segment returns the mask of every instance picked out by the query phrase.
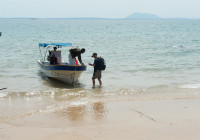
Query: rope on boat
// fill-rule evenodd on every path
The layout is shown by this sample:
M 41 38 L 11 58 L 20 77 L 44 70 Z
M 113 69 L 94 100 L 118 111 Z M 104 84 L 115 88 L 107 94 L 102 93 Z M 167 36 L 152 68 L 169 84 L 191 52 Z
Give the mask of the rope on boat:
M 76 66 L 75 68 L 75 72 L 72 74 L 74 74 L 72 84 L 73 88 L 74 86 L 74 79 L 76 70 Z
M 72 78 L 73 78 L 72 83 L 73 88 L 74 86 L 74 80 L 75 72 L 73 73 L 74 75 Z

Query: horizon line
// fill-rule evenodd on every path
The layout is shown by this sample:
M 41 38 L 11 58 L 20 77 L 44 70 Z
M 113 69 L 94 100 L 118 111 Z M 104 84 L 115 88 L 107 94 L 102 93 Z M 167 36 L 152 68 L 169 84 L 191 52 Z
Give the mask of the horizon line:
M 146 18 L 147 19 L 143 18 L 145 19 L 135 18 L 127 18 L 129 17 L 121 18 L 111 18 L 95 17 L 0 17 L 0 19 L 109 19 L 113 20 L 111 19 L 115 20 L 113 19 L 118 20 L 163 20 L 176 19 L 185 20 L 183 19 L 194 20 L 199 20 L 200 18 L 184 18 L 180 17 L 174 18 L 163 18 L 159 17 L 154 19 L 150 19 Z

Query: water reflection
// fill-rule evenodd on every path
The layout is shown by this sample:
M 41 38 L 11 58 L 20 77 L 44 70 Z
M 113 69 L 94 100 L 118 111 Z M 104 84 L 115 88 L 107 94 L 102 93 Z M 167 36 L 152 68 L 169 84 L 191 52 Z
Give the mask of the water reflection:
M 107 111 L 103 101 L 104 101 L 104 93 L 101 91 L 104 89 L 100 88 L 93 89 L 77 88 L 70 88 L 66 89 L 66 88 L 59 87 L 57 88 L 52 90 L 51 98 L 56 102 L 54 103 L 58 103 L 58 109 L 60 106 L 60 109 L 58 111 L 54 111 L 59 115 L 70 121 L 84 121 L 90 119 L 98 120 L 104 118 Z M 56 87 L 59 82 L 54 80 Z M 51 83 L 53 81 L 52 79 Z
M 68 112 L 66 112 L 69 120 L 74 121 L 78 121 L 83 120 L 86 113 L 85 114 L 86 110 L 86 107 L 84 106 L 70 106 L 72 107 L 68 107 L 66 111 Z
M 62 111 L 59 111 L 63 117 L 67 117 L 68 120 L 73 121 L 82 121 L 90 119 L 90 117 L 95 120 L 99 120 L 104 118 L 107 111 L 105 106 L 104 103 L 100 102 L 96 102 L 92 104 L 80 105 L 74 106 L 70 106 L 61 110 Z
M 82 121 L 86 118 L 90 116 L 92 116 L 93 119 L 97 120 L 102 119 L 104 118 L 106 113 L 106 109 L 104 103 L 100 102 L 96 102 L 91 105 L 92 110 L 91 108 L 90 112 L 88 108 L 90 108 L 85 105 L 77 106 L 71 106 L 67 108 L 64 112 L 67 114 L 67 118 L 71 121 Z
M 94 104 L 93 102 L 92 108 L 95 120 L 96 119 L 100 119 L 104 118 L 104 116 L 106 112 L 106 110 L 104 104 L 101 102 L 95 102 Z

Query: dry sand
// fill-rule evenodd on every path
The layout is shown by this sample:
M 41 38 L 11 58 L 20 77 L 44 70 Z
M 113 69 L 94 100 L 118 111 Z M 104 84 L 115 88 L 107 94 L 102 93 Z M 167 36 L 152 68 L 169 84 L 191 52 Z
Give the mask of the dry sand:
M 69 108 L 51 112 L 31 114 L 24 116 L 13 118 L 8 118 L 0 121 L 0 140 L 199 140 L 200 138 L 200 99 L 189 99 L 179 100 L 161 100 L 139 101 L 121 101 L 109 102 L 105 104 L 98 102 L 92 105 L 80 106 L 76 106 Z M 90 109 L 95 111 L 91 112 Z

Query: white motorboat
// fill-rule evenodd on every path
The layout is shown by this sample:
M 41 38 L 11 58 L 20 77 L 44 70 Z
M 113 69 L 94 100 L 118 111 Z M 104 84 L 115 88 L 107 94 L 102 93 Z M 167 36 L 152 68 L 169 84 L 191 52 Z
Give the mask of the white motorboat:
M 81 76 L 82 72 L 86 71 L 86 66 L 84 65 L 71 65 L 66 61 L 62 61 L 62 52 L 61 48 L 70 48 L 66 50 L 68 50 L 72 48 L 72 43 L 41 43 L 39 44 L 39 48 L 41 55 L 41 59 L 36 61 L 38 62 L 38 64 L 40 67 L 43 73 L 49 77 L 66 83 L 69 84 L 73 85 L 75 81 L 77 81 L 80 76 Z M 50 53 L 54 53 L 57 59 L 57 64 L 51 64 L 49 60 L 50 56 Z M 56 47 L 57 49 L 58 50 L 54 51 L 51 49 L 53 48 Z M 66 55 L 65 56 L 66 58 Z

